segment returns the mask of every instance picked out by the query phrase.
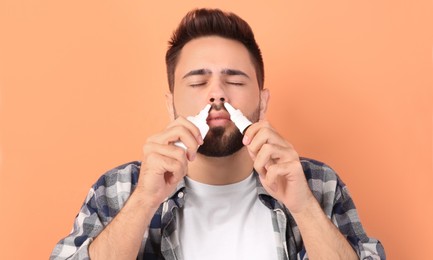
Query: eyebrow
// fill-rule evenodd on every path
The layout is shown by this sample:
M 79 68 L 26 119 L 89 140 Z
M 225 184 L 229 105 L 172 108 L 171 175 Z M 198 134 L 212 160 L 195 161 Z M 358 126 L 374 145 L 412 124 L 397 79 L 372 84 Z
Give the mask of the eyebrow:
M 191 76 L 198 75 L 208 75 L 212 74 L 212 71 L 208 69 L 196 69 L 198 70 L 194 70 L 190 71 L 181 78 L 184 79 Z M 238 75 L 244 76 L 248 78 L 250 77 L 244 72 L 240 70 L 230 69 L 223 69 L 222 71 L 221 69 L 221 74 L 230 76 L 237 75 Z
M 212 74 L 211 70 L 207 69 L 196 69 L 198 70 L 194 70 L 190 71 L 181 78 L 184 79 L 187 77 L 197 75 L 205 75 Z
M 221 74 L 230 75 L 230 76 L 233 75 L 239 75 L 244 76 L 248 78 L 250 77 L 244 72 L 240 70 L 230 69 L 223 69 L 221 72 Z

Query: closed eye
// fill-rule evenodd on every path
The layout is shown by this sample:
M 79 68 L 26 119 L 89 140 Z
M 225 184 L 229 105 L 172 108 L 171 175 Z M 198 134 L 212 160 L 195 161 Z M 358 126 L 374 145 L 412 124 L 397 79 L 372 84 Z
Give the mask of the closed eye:
M 191 87 L 198 87 L 203 86 L 207 83 L 205 82 L 200 82 L 196 83 L 192 83 L 188 85 Z
M 237 82 L 227 82 L 227 84 L 238 86 L 243 86 L 244 84 L 245 83 Z

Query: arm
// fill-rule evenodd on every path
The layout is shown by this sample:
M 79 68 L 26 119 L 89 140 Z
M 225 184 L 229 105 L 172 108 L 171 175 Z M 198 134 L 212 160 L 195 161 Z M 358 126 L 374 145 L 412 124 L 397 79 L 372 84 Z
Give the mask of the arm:
M 75 219 L 74 228 L 70 235 L 60 241 L 52 252 L 50 259 L 106 259 L 136 259 L 142 242 L 152 218 L 162 202 L 174 191 L 178 183 L 186 175 L 187 160 L 193 160 L 198 146 L 203 142 L 199 131 L 192 123 L 180 117 L 174 121 L 161 133 L 149 138 L 143 148 L 143 160 L 139 169 L 137 164 L 133 170 L 135 178 L 139 175 L 135 188 L 125 203 L 125 201 L 132 188 L 126 181 L 127 178 L 134 178 L 128 174 L 123 175 L 126 169 L 116 169 L 105 174 L 90 191 L 80 212 Z M 179 139 L 187 146 L 187 151 L 171 144 Z
M 341 233 L 339 229 L 335 226 L 325 214 L 316 199 L 313 197 L 310 202 L 307 202 L 303 210 L 292 214 L 298 226 L 302 236 L 306 250 L 311 260 L 312 259 L 359 259 L 355 252 L 346 239 Z
M 254 166 L 260 176 L 261 182 L 270 195 L 282 202 L 288 208 L 295 220 L 300 230 L 307 253 L 311 259 L 358 259 L 357 255 L 349 243 L 332 222 L 328 219 L 310 190 L 298 156 L 292 145 L 279 136 L 273 128 L 265 120 L 254 124 L 247 129 L 244 139 L 244 143 L 248 148 L 250 154 L 254 161 Z
M 136 188 L 124 207 L 114 219 L 89 246 L 89 254 L 92 259 L 136 259 L 138 253 L 140 248 L 142 238 L 147 230 L 153 216 L 160 205 L 175 189 L 180 180 L 186 175 L 187 169 L 187 157 L 191 160 L 194 158 L 198 146 L 203 142 L 199 131 L 192 123 L 181 117 L 171 123 L 165 131 L 148 139 L 143 148 L 143 159 L 141 167 L 139 180 Z M 188 149 L 187 151 L 172 144 L 178 140 L 182 141 Z
M 156 209 L 148 206 L 146 204 L 142 199 L 144 197 L 141 191 L 135 190 L 123 208 L 117 215 L 97 237 L 89 246 L 89 257 L 92 259 L 136 259 L 140 248 L 141 242 L 147 230 Z

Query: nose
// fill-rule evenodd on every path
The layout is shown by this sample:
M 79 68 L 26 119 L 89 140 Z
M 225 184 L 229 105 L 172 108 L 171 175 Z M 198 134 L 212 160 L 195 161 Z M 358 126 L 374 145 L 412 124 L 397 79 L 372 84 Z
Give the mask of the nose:
M 224 97 L 220 97 L 219 100 L 219 101 L 224 102 L 225 100 L 225 98 Z M 215 102 L 215 98 L 211 97 L 213 98 L 209 98 L 211 99 L 209 100 L 211 103 Z
M 212 85 L 208 94 L 208 98 L 209 102 L 213 105 L 220 105 L 226 101 L 228 101 L 224 88 L 220 84 L 215 82 L 216 83 Z

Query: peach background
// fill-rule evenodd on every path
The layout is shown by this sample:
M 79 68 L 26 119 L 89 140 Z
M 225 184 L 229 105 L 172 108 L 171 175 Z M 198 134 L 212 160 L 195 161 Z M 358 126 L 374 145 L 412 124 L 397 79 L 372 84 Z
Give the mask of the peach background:
M 167 89 L 165 76 L 164 57 L 168 38 L 183 15 L 193 7 L 217 7 L 235 12 L 248 21 L 253 28 L 264 55 L 266 71 L 266 85 L 271 91 L 271 103 L 268 117 L 272 124 L 295 145 L 300 154 L 327 162 L 338 172 L 351 190 L 365 228 L 371 236 L 379 238 L 385 246 L 389 259 L 433 259 L 433 209 L 432 132 L 433 68 L 432 63 L 433 1 L 417 1 L 187 1 L 115 1 L 1 0 L 0 5 L 0 170 L 0 259 L 46 259 L 57 241 L 67 234 L 91 184 L 105 171 L 124 162 L 140 159 L 141 146 L 146 138 L 164 128 L 168 121 L 163 96 Z

